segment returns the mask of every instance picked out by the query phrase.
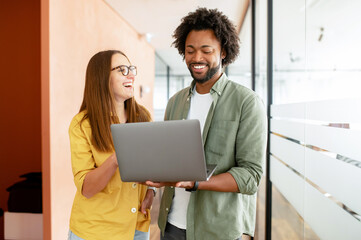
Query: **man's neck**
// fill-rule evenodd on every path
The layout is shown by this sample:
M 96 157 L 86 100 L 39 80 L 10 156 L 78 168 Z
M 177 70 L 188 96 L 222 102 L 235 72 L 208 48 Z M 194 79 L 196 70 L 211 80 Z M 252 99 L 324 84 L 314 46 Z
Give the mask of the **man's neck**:
M 205 94 L 209 93 L 214 84 L 218 81 L 221 76 L 222 76 L 223 72 L 219 71 L 221 72 L 217 72 L 212 78 L 207 81 L 203 83 L 200 83 L 196 82 L 196 91 L 200 94 Z

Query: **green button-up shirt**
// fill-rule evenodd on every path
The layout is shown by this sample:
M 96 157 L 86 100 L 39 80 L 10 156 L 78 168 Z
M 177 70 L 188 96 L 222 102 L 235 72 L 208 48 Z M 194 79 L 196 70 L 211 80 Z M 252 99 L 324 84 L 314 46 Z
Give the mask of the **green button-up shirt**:
M 229 239 L 233 240 L 239 238 L 243 233 L 253 236 L 255 227 L 256 205 L 256 194 L 263 171 L 264 160 L 266 151 L 267 133 L 267 120 L 262 100 L 251 90 L 247 88 L 228 80 L 227 76 L 223 73 L 219 80 L 215 83 L 210 91 L 213 101 L 207 116 L 203 132 L 203 138 L 206 163 L 211 164 L 217 164 L 216 174 L 228 172 L 233 176 L 238 186 L 239 193 L 230 193 L 201 190 L 192 192 L 188 206 L 187 215 L 187 240 Z M 190 106 L 190 99 L 193 94 L 195 82 L 193 81 L 191 85 L 175 94 L 169 101 L 166 109 L 165 120 L 172 120 L 187 119 Z M 161 202 L 158 223 L 163 235 L 174 195 L 174 188 L 165 187 Z

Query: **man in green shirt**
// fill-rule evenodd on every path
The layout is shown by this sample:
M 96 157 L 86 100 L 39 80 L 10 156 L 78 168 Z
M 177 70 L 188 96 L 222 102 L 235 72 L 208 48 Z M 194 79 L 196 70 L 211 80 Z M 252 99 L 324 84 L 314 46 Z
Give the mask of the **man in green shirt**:
M 230 240 L 241 239 L 244 235 L 253 236 L 255 227 L 256 203 L 256 194 L 263 171 L 267 137 L 267 124 L 264 106 L 259 97 L 251 90 L 229 80 L 222 69 L 235 60 L 239 53 L 239 39 L 233 25 L 225 15 L 217 10 L 209 10 L 202 7 L 193 12 L 189 13 L 175 31 L 173 36 L 175 40 L 173 43 L 183 57 L 194 80 L 191 85 L 175 94 L 169 101 L 166 109 L 165 120 L 194 119 L 200 119 L 206 162 L 210 164 L 217 164 L 216 172 L 208 181 L 196 182 L 160 183 L 146 182 L 151 186 L 160 187 L 165 186 L 160 208 L 158 223 L 161 230 L 161 240 L 174 239 L 203 240 L 224 239 Z

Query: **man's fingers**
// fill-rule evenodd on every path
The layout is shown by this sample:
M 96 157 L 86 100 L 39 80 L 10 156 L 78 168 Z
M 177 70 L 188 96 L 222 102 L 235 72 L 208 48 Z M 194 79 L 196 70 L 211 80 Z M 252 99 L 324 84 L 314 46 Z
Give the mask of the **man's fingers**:
M 147 181 L 144 183 L 148 186 L 154 187 L 158 187 L 160 183 L 155 183 L 151 181 Z
M 186 188 L 190 189 L 188 188 L 193 188 L 195 183 L 196 182 L 189 181 L 185 181 L 187 182 L 180 182 L 176 183 L 176 185 L 174 186 L 181 188 Z
M 148 186 L 160 188 L 164 186 L 169 186 L 182 187 L 187 186 L 184 184 L 188 182 L 157 182 L 147 181 L 144 183 Z
M 146 214 L 146 208 L 144 203 L 142 203 L 141 208 L 141 212 L 144 214 Z
M 162 182 L 156 183 L 151 181 L 147 181 L 144 183 L 148 186 L 155 187 L 159 188 L 167 185 L 167 183 Z

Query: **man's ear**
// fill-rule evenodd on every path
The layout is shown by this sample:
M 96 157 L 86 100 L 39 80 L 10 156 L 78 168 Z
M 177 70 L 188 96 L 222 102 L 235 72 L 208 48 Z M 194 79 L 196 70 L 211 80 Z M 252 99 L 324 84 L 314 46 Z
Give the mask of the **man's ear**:
M 223 60 L 226 56 L 226 52 L 223 48 L 221 51 L 221 59 Z

